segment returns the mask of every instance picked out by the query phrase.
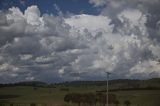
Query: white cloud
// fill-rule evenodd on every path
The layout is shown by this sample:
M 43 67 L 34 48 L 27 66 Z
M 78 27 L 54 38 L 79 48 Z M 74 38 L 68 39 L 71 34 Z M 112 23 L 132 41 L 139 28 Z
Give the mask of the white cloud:
M 113 28 L 112 27 L 114 26 L 110 25 L 109 25 L 111 21 L 107 16 L 98 16 L 90 15 L 83 14 L 79 15 L 72 16 L 69 18 L 65 19 L 65 22 L 68 24 L 75 30 L 82 32 L 86 29 L 93 34 L 97 32 L 101 32 L 106 31 L 104 32 L 109 32 L 111 33 Z
M 160 66 L 157 61 L 153 61 L 152 60 L 148 61 L 145 61 L 136 65 L 130 69 L 130 73 L 127 75 L 128 77 L 135 76 L 135 78 L 137 74 L 138 75 L 142 77 L 142 78 L 146 78 L 159 77 L 160 75 L 160 71 L 159 73 L 160 67 Z M 153 74 L 154 73 L 156 74 Z
M 158 45 L 150 45 L 149 48 L 152 52 L 154 55 L 155 56 L 157 57 L 155 58 L 160 58 L 160 46 Z
M 26 18 L 28 24 L 35 25 L 39 25 L 40 23 L 40 12 L 37 6 L 30 6 L 32 7 L 28 7 L 26 11 L 25 9 L 24 17 Z
M 117 33 L 113 33 L 113 27 L 110 23 L 110 19 L 108 17 L 104 16 L 95 16 L 96 18 L 99 21 L 93 21 L 94 17 L 94 16 L 80 15 L 72 17 L 66 21 L 66 22 L 72 26 L 71 32 L 71 36 L 76 29 L 80 34 L 81 32 L 80 37 L 84 36 L 85 42 L 89 47 L 88 52 L 86 52 L 82 55 L 78 56 L 78 59 L 74 60 L 76 61 L 71 64 L 74 68 L 74 70 L 93 71 L 96 69 L 101 69 L 109 71 L 113 71 L 113 72 L 123 76 L 127 76 L 130 72 L 130 68 L 134 67 L 134 65 L 138 63 L 144 59 L 146 59 L 150 58 L 150 49 L 148 48 L 153 42 L 148 38 L 148 34 L 145 26 L 146 18 L 140 11 L 136 10 L 131 10 L 132 11 L 134 12 L 134 16 L 136 16 L 136 18 L 134 18 L 130 15 L 130 9 L 119 14 L 119 17 L 123 19 L 121 20 L 125 27 L 121 27 Z M 97 39 L 93 39 L 95 34 L 95 31 L 100 32 L 101 32 L 101 36 Z M 88 38 L 88 37 L 85 30 L 82 30 L 82 28 L 87 30 L 90 34 L 91 37 Z M 101 21 L 105 24 L 106 28 L 101 24 L 97 22 Z M 147 73 L 149 72 L 145 71 L 142 73 Z M 135 27 L 137 27 L 140 29 L 135 29 Z M 105 20 L 102 19 L 105 17 Z M 86 39 L 90 39 L 91 40 L 86 40 Z M 129 26 L 125 26 L 125 24 L 127 25 Z M 78 30 L 80 30 L 80 33 Z
M 140 2 L 142 4 L 154 4 L 159 3 L 159 0 L 151 0 L 153 1 L 147 0 L 133 0 L 135 1 L 127 0 L 89 0 L 89 3 L 94 4 L 96 6 L 101 6 L 106 5 L 110 3 L 113 4 L 113 7 L 117 7 L 118 4 L 117 4 L 119 1 L 119 4 L 124 4 L 125 3 L 131 6 L 133 4 L 137 4 L 138 2 L 140 6 Z
M 20 55 L 20 59 L 23 60 L 28 60 L 32 58 L 33 56 L 29 54 L 23 54 L 25 55 Z
M 35 79 L 32 75 L 32 77 L 26 77 L 26 80 L 29 81 L 33 81 Z
M 2 63 L 4 64 L 0 65 L 0 71 L 10 71 L 15 72 L 19 70 L 19 68 L 14 66 L 15 65 L 12 65 L 8 63 Z
M 5 63 L 0 66 L 0 70 L 8 70 L 9 64 Z
M 39 56 L 41 57 L 37 57 L 35 60 L 35 62 L 42 63 L 48 62 L 52 60 L 52 58 L 51 57 L 43 56 Z
M 64 70 L 65 68 L 64 67 L 60 69 L 59 68 L 58 72 L 61 76 L 62 75 L 64 74 Z
M 6 15 L 7 19 L 10 20 L 18 21 L 23 20 L 24 17 L 23 14 L 18 7 L 13 7 L 8 10 L 12 13 Z
M 125 20 L 126 22 L 127 18 L 130 22 L 128 22 L 136 26 L 140 24 L 138 23 L 143 23 L 143 25 L 146 21 L 146 17 L 142 15 L 144 14 L 139 10 L 136 10 L 135 8 L 135 10 L 131 9 L 130 10 L 126 10 L 122 11 L 123 12 L 119 14 L 118 17 L 121 21 L 123 24 Z
M 1 24 L 0 21 L 0 30 L 2 34 L 0 36 L 0 69 L 1 81 L 33 80 L 40 80 L 51 81 L 65 79 L 74 79 L 72 77 L 78 73 L 78 78 L 82 79 L 99 78 L 104 77 L 103 74 L 104 71 L 110 71 L 115 73 L 120 78 L 133 77 L 147 75 L 151 72 L 149 69 L 153 70 L 157 73 L 159 73 L 159 66 L 155 64 L 152 60 L 159 57 L 159 43 L 149 38 L 149 34 L 147 30 L 146 23 L 147 19 L 146 15 L 142 12 L 136 9 L 127 9 L 118 13 L 117 16 L 117 21 L 122 24 L 119 27 L 112 23 L 113 19 L 110 15 L 97 15 L 99 16 L 83 14 L 79 15 L 73 15 L 66 18 L 62 16 L 54 16 L 46 14 L 45 15 L 41 14 L 37 6 L 31 6 L 26 9 L 24 13 L 15 7 L 9 9 L 10 12 L 3 13 L 5 12 L 0 13 L 0 19 L 2 15 L 5 23 Z M 115 9 L 120 7 L 118 5 L 114 4 Z M 116 32 L 114 28 L 118 28 Z M 73 76 L 69 76 L 73 73 Z M 100 5 L 100 3 L 96 5 Z

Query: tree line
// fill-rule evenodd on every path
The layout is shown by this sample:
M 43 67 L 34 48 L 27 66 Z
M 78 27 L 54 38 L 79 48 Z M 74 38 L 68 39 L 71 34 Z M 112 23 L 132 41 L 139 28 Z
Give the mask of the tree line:
M 10 83 L 8 83 L 0 84 L 0 87 L 6 87 L 19 86 L 31 86 L 42 87 L 46 87 L 49 85 L 47 83 L 39 81 L 26 81 L 22 82 Z
M 105 106 L 107 98 L 106 99 L 106 94 L 104 93 L 69 93 L 64 96 L 64 101 L 68 103 L 69 104 L 78 104 L 78 106 L 98 106 L 96 105 L 101 106 Z M 120 103 L 115 94 L 109 94 L 108 97 L 108 103 L 111 104 L 116 104 L 114 105 L 118 106 Z M 127 106 L 131 105 L 130 104 L 130 101 L 126 100 L 128 101 L 124 101 L 124 104 Z

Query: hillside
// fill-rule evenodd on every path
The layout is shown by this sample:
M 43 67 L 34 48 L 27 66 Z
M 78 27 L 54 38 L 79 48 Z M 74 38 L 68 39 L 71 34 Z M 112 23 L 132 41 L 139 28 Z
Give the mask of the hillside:
M 160 78 L 152 78 L 154 79 L 143 80 L 127 79 L 126 79 L 110 80 L 109 83 L 109 88 L 112 89 L 127 89 L 131 88 L 129 89 L 134 88 L 138 89 L 141 88 L 156 89 L 160 89 Z M 77 87 L 81 86 L 85 87 L 90 86 L 97 86 L 99 87 L 106 86 L 106 81 L 74 81 L 70 82 L 65 82 L 56 84 L 54 85 L 63 86 L 72 86 L 76 87 L 77 85 Z

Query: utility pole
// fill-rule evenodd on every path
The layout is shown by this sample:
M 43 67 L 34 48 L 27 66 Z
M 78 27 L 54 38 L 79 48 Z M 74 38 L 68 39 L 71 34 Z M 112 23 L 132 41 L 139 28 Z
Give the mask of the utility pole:
M 108 86 L 109 76 L 111 73 L 110 72 L 106 72 L 107 76 L 107 86 L 106 99 L 106 106 L 108 106 L 108 96 L 109 92 L 108 91 Z

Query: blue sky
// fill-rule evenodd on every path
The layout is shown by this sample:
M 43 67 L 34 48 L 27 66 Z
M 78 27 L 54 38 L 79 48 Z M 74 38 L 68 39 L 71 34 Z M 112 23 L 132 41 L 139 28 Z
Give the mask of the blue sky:
M 100 9 L 101 11 L 102 7 L 95 7 L 91 4 L 90 4 L 88 0 L 1 0 L 0 3 L 0 9 L 7 9 L 14 6 L 17 7 L 18 7 L 23 11 L 29 6 L 33 5 L 37 5 L 39 8 L 42 14 L 45 13 L 51 13 L 57 15 L 57 10 L 55 9 L 55 5 L 58 6 L 58 7 L 64 14 L 68 12 L 75 14 L 85 13 L 86 14 L 91 14 L 95 15 L 100 14 Z

